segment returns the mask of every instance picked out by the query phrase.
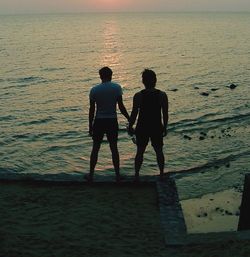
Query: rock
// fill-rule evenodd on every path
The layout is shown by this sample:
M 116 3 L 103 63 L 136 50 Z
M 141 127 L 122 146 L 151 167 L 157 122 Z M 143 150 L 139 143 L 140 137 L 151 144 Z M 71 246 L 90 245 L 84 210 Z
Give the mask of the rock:
M 196 90 L 200 88 L 196 86 L 193 88 L 196 89 Z
M 214 139 L 214 136 L 211 136 L 212 139 Z
M 206 136 L 208 135 L 204 132 L 200 132 L 201 135 Z
M 168 91 L 176 92 L 179 90 L 177 89 L 171 89 Z
M 232 84 L 228 87 L 231 89 L 235 89 L 237 86 L 238 85 Z
M 220 89 L 217 88 L 212 88 L 211 91 L 216 91 Z
M 199 140 L 204 140 L 206 138 L 202 136 L 201 137 L 200 135 Z
M 226 164 L 226 167 L 229 168 L 230 167 L 230 163 Z
M 233 213 L 228 211 L 227 209 L 225 212 L 225 214 L 232 216 L 230 215 L 233 215 Z
M 184 135 L 184 139 L 186 139 L 191 140 L 192 138 L 190 136 L 186 135 Z
M 215 199 L 210 199 L 210 201 L 213 201 Z
M 200 95 L 205 96 L 209 96 L 209 93 L 205 92 L 201 92 L 203 93 L 200 93 Z

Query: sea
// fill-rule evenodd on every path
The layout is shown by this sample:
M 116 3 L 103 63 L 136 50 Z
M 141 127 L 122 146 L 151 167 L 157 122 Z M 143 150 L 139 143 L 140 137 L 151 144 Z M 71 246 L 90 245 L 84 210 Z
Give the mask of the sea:
M 178 181 L 178 189 L 183 199 L 233 188 L 242 188 L 245 174 L 249 172 L 250 151 L 249 147 L 250 101 L 250 13 L 202 13 L 100 13 L 5 15 L 0 15 L 0 177 L 4 179 L 81 180 L 88 171 L 92 140 L 88 134 L 89 90 L 100 81 L 97 71 L 105 65 L 113 69 L 113 80 L 122 86 L 124 103 L 130 113 L 134 94 L 144 88 L 141 82 L 141 72 L 146 68 L 153 69 L 157 75 L 157 87 L 167 93 L 169 101 L 169 119 L 168 134 L 164 141 L 164 150 L 166 161 L 166 171 L 172 172 Z M 135 173 L 133 165 L 136 148 L 126 130 L 126 120 L 118 111 L 119 127 L 119 147 L 121 163 L 121 174 L 131 176 Z M 96 172 L 96 177 L 114 176 L 108 142 L 105 138 L 100 151 Z M 148 145 L 140 175 L 150 176 L 159 174 L 155 154 L 151 145 Z

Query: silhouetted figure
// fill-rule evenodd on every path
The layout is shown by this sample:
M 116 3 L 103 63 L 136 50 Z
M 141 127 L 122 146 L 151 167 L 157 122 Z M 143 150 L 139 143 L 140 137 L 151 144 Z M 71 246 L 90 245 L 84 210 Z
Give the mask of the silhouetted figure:
M 117 146 L 118 132 L 118 125 L 116 108 L 117 103 L 122 114 L 129 120 L 129 116 L 125 107 L 123 103 L 122 94 L 122 89 L 120 85 L 115 83 L 111 82 L 112 78 L 112 70 L 108 67 L 104 67 L 98 71 L 101 79 L 102 83 L 93 87 L 90 92 L 89 99 L 90 97 L 89 120 L 89 135 L 91 135 L 93 140 L 93 146 L 90 158 L 90 173 L 84 177 L 90 182 L 94 181 L 93 180 L 94 171 L 98 158 L 98 153 L 105 133 L 112 153 L 112 159 L 116 175 L 116 181 L 120 181 L 120 175 L 119 154 Z
M 145 69 L 142 73 L 142 82 L 146 88 L 138 92 L 134 95 L 133 102 L 133 107 L 130 119 L 129 128 L 129 133 L 132 134 L 134 133 L 133 126 L 138 116 L 135 132 L 136 137 L 137 151 L 135 158 L 135 181 L 139 181 L 139 173 L 143 160 L 143 155 L 150 139 L 153 147 L 155 151 L 157 157 L 157 161 L 160 171 L 160 177 L 162 180 L 164 172 L 165 160 L 163 152 L 163 137 L 167 135 L 168 113 L 168 99 L 166 93 L 162 91 L 155 88 L 157 80 L 155 72 L 151 70 Z

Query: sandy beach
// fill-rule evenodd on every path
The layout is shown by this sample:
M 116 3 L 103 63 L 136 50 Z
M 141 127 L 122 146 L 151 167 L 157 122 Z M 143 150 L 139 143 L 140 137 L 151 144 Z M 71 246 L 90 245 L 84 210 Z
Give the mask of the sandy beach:
M 250 247 L 248 241 L 203 245 L 169 248 L 164 245 L 164 238 L 160 222 L 160 218 L 157 200 L 157 193 L 154 184 L 144 184 L 137 186 L 130 184 L 117 185 L 113 184 L 96 184 L 92 185 L 80 184 L 69 185 L 57 184 L 39 184 L 19 182 L 4 183 L 0 182 L 0 189 L 0 257 L 49 257 L 54 256 L 63 257 L 70 256 L 74 257 L 83 256 L 100 257 L 151 256 L 197 256 L 201 257 L 212 256 L 250 256 Z
M 186 223 L 188 233 L 201 233 L 216 232 L 237 231 L 239 219 L 242 194 L 233 189 L 222 191 L 211 194 L 207 194 L 199 198 L 190 199 L 181 201 L 182 208 Z

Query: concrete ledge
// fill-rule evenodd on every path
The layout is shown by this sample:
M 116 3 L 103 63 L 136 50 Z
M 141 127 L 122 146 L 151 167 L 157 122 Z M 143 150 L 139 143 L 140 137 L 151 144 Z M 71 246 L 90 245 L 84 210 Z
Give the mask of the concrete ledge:
M 162 181 L 157 181 L 157 188 L 159 201 L 160 215 L 163 228 L 165 237 L 165 241 L 167 245 L 172 245 L 172 246 L 184 244 L 185 240 L 186 232 L 187 231 L 185 222 L 181 207 L 175 182 L 172 178 L 167 178 Z
M 97 176 L 94 183 L 88 184 L 90 183 L 84 181 L 82 174 L 76 176 L 61 174 L 47 176 L 45 180 L 43 175 L 36 175 L 32 174 L 31 176 L 24 174 L 20 176 L 14 174 L 8 177 L 0 176 L 0 184 L 16 184 L 40 186 L 77 186 L 90 185 L 94 187 L 106 186 L 108 185 L 116 187 L 131 186 L 132 188 L 150 186 L 156 187 L 157 191 L 161 222 L 167 247 L 168 246 L 197 245 L 202 244 L 207 244 L 215 242 L 246 240 L 250 240 L 250 230 L 231 232 L 209 233 L 188 234 L 182 209 L 179 198 L 174 176 L 165 177 L 161 182 L 157 176 L 140 176 L 141 182 L 139 183 L 133 183 L 133 176 L 126 176 L 122 182 L 118 183 L 115 182 L 115 176 Z

